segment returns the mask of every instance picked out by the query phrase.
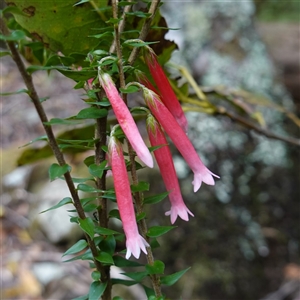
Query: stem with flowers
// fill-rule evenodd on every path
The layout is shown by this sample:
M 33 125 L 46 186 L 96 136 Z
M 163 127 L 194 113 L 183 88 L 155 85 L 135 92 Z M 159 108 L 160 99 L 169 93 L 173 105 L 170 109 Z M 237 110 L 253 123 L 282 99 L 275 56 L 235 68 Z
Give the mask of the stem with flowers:
M 78 255 L 71 259 L 90 260 L 94 269 L 89 294 L 81 299 L 96 299 L 111 300 L 113 286 L 116 282 L 131 286 L 132 282 L 111 278 L 111 267 L 136 267 L 135 263 L 128 259 L 132 256 L 138 260 L 142 252 L 146 254 L 147 263 L 143 271 L 125 272 L 126 276 L 133 279 L 133 284 L 142 284 L 149 299 L 166 299 L 161 290 L 161 285 L 173 285 L 188 269 L 165 276 L 165 266 L 163 262 L 154 259 L 152 245 L 157 244 L 156 238 L 171 230 L 174 226 L 147 226 L 144 204 L 158 203 L 168 196 L 171 208 L 166 213 L 173 225 L 178 218 L 188 221 L 193 214 L 186 206 L 182 197 L 171 154 L 165 134 L 169 136 L 195 174 L 193 183 L 195 192 L 200 188 L 202 181 L 209 185 L 214 185 L 214 177 L 219 177 L 205 167 L 186 134 L 188 127 L 187 120 L 165 72 L 159 63 L 158 58 L 153 49 L 148 46 L 147 38 L 158 11 L 160 1 L 149 2 L 147 12 L 141 11 L 135 13 L 132 1 L 120 4 L 117 0 L 112 0 L 108 12 L 97 8 L 97 1 L 91 1 L 91 5 L 96 9 L 96 17 L 103 18 L 105 32 L 95 36 L 100 39 L 100 45 L 107 41 L 100 38 L 104 35 L 112 37 L 102 50 L 98 44 L 95 49 L 86 55 L 84 60 L 71 53 L 69 58 L 62 49 L 62 54 L 51 55 L 40 69 L 45 70 L 57 69 L 64 74 L 71 75 L 76 82 L 76 88 L 84 88 L 89 98 L 85 101 L 89 107 L 80 111 L 72 120 L 94 119 L 94 136 L 90 139 L 85 137 L 78 142 L 75 138 L 72 142 L 80 148 L 89 148 L 92 143 L 95 155 L 87 158 L 83 161 L 88 168 L 91 178 L 81 179 L 77 186 L 60 148 L 59 139 L 55 138 L 52 129 L 53 120 L 49 121 L 34 87 L 31 75 L 25 67 L 17 50 L 15 40 L 10 40 L 12 36 L 1 18 L 0 25 L 8 46 L 27 87 L 27 92 L 36 108 L 48 137 L 48 142 L 58 162 L 49 168 L 50 180 L 64 177 L 73 198 L 65 198 L 49 210 L 71 203 L 76 207 L 77 217 L 72 216 L 72 221 L 78 224 L 84 233 L 85 239 L 79 241 L 64 253 L 64 255 Z M 138 170 L 144 167 L 136 161 L 137 157 L 146 167 L 153 168 L 154 164 L 151 152 L 153 152 L 168 192 L 148 197 L 143 193 L 149 188 L 149 184 L 139 181 Z M 132 114 L 135 109 L 129 110 L 127 103 L 127 93 L 134 93 L 133 87 L 137 87 L 142 91 L 146 107 L 138 108 L 144 112 L 143 120 L 147 122 L 147 130 L 151 146 L 148 148 Z M 125 238 L 125 250 L 116 251 L 117 241 L 124 243 L 124 236 L 118 232 L 110 229 L 109 221 L 112 217 L 121 220 Z M 139 24 L 138 38 L 125 39 L 124 34 L 132 31 L 133 24 Z M 114 190 L 107 189 L 107 174 L 111 171 L 114 184 Z M 116 119 L 114 126 L 110 126 L 110 118 L 108 114 L 111 109 Z M 78 191 L 94 193 L 93 197 L 79 197 Z M 98 218 L 93 219 L 86 214 L 95 209 Z M 62 61 L 65 64 L 71 62 L 69 67 L 55 65 Z M 110 210 L 110 199 L 118 209 Z M 127 154 L 123 149 L 123 144 L 127 146 Z M 150 281 L 152 288 L 148 287 L 147 277 Z M 92 180 L 95 186 L 85 183 Z M 76 4 L 81 5 L 88 1 L 82 1 Z

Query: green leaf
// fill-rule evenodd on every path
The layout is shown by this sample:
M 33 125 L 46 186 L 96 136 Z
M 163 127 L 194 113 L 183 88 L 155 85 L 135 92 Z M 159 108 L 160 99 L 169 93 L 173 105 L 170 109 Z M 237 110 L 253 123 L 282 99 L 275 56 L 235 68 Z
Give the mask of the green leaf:
M 162 261 L 158 260 L 156 260 L 153 265 L 151 265 L 147 264 L 145 267 L 148 273 L 151 274 L 164 274 L 165 265 Z
M 89 292 L 89 300 L 96 300 L 100 299 L 106 288 L 107 284 L 107 282 L 103 283 L 104 282 L 95 281 L 91 284 Z
M 132 192 L 136 192 L 149 191 L 149 188 L 150 186 L 148 182 L 141 181 L 136 185 L 131 185 L 131 190 Z
M 121 284 L 127 286 L 131 286 L 137 284 L 137 282 L 132 280 L 125 280 L 121 279 L 113 278 L 111 280 L 113 285 L 116 284 Z
M 45 125 L 75 125 L 81 123 L 80 121 L 76 120 L 70 120 L 57 118 L 53 118 L 48 122 L 44 122 Z
M 125 14 L 130 15 L 131 15 L 141 18 L 146 18 L 152 15 L 150 14 L 152 13 L 146 13 L 142 11 L 136 11 L 132 12 L 128 12 Z
M 1 96 L 6 96 L 18 94 L 24 93 L 28 94 L 29 91 L 25 89 L 21 89 L 19 90 L 14 92 L 0 93 Z
M 138 267 L 143 266 L 143 265 L 135 261 L 131 261 L 126 259 L 121 256 L 113 256 L 114 264 L 116 266 L 121 268 L 126 267 Z
M 99 165 L 93 164 L 89 165 L 88 168 L 89 172 L 92 176 L 101 178 L 106 167 L 107 163 L 106 159 L 105 161 L 101 162 Z
M 9 41 L 18 41 L 24 39 L 26 36 L 25 32 L 21 30 L 14 30 L 14 32 L 13 30 L 9 36 L 7 36 L 0 34 L 0 40 Z
M 116 209 L 114 209 L 109 212 L 109 217 L 111 218 L 115 218 L 120 220 L 120 214 L 118 210 Z
M 90 237 L 92 239 L 93 239 L 95 232 L 95 225 L 93 221 L 90 217 L 85 218 L 87 219 L 79 219 L 79 224 L 82 230 L 87 233 Z
M 105 26 L 104 21 L 90 3 L 84 3 L 74 6 L 74 1 L 69 0 L 61 1 L 49 0 L 45 1 L 25 0 L 15 0 L 14 3 L 20 10 L 29 13 L 25 16 L 20 15 L 13 12 L 16 20 L 20 25 L 34 35 L 45 44 L 47 48 L 56 53 L 59 51 L 67 56 L 75 52 L 86 54 L 98 45 L 99 41 L 94 38 L 87 38 L 92 28 L 102 27 Z M 96 7 L 101 8 L 107 4 L 102 1 L 96 0 L 94 2 Z
M 153 204 L 158 203 L 165 199 L 169 194 L 169 192 L 165 192 L 152 196 L 145 197 L 143 203 L 146 204 Z
M 152 299 L 150 298 L 154 299 L 151 297 L 155 297 L 155 293 L 153 289 L 148 287 L 144 285 L 142 285 L 147 296 L 147 299 Z
M 176 226 L 152 226 L 154 227 L 150 227 L 148 231 L 147 236 L 150 237 L 154 238 L 162 235 L 166 233 L 174 228 L 176 228 Z
M 98 205 L 94 203 L 90 203 L 86 205 L 83 206 L 85 207 L 83 207 L 85 212 L 91 212 L 95 211 L 98 207 Z
M 167 285 L 170 286 L 177 282 L 190 268 L 190 267 L 183 270 L 170 275 L 164 276 L 163 275 L 160 279 L 161 284 Z
M 100 109 L 96 107 L 90 107 L 88 108 L 82 109 L 76 116 L 77 119 L 93 119 L 102 118 L 107 116 L 108 112 L 106 109 Z
M 138 222 L 146 217 L 146 213 L 144 212 L 137 214 L 136 217 L 136 221 Z
M 125 300 L 123 298 L 119 296 L 115 296 L 115 298 L 114 296 L 112 300 Z
M 119 8 L 121 6 L 127 6 L 130 5 L 128 6 L 133 5 L 139 3 L 135 1 L 130 2 L 128 1 L 120 1 L 118 4 Z
M 140 272 L 132 272 L 120 273 L 122 274 L 138 282 L 139 282 L 147 276 L 148 276 L 148 272 L 147 271 L 144 271 Z
M 59 203 L 53 206 L 48 209 L 41 212 L 40 211 L 40 215 L 42 213 L 44 213 L 48 211 L 56 209 L 67 204 L 69 204 L 73 203 L 71 198 L 69 197 L 65 197 L 67 198 L 62 199 Z
M 103 251 L 101 251 L 99 255 L 96 257 L 94 258 L 98 261 L 102 263 L 107 264 L 113 265 L 114 263 L 112 256 L 108 253 Z
M 139 91 L 140 88 L 134 85 L 131 85 L 125 89 L 121 88 L 119 89 L 123 94 L 134 93 L 138 91 Z
M 62 256 L 64 256 L 77 253 L 85 249 L 88 245 L 86 241 L 82 239 L 83 240 L 80 240 L 66 251 Z
M 136 47 L 143 47 L 147 45 L 160 43 L 158 42 L 160 41 L 148 42 L 140 41 L 132 40 L 127 40 L 129 41 L 125 41 L 124 44 L 129 46 Z
M 116 245 L 116 241 L 114 236 L 113 235 L 109 235 L 104 238 L 99 245 L 99 248 L 103 251 L 111 255 L 113 255 L 115 251 Z
M 106 228 L 98 226 L 95 227 L 95 232 L 102 235 L 109 235 L 120 234 L 119 232 Z
M 32 140 L 28 143 L 19 147 L 20 148 L 22 148 L 32 144 L 35 142 L 40 141 L 46 141 L 48 140 L 47 135 L 43 135 L 43 136 L 38 137 Z
M 101 275 L 99 271 L 93 271 L 91 274 L 92 279 L 95 281 L 99 281 L 101 277 Z
M 77 186 L 77 190 L 79 190 L 85 192 L 91 193 L 96 192 L 102 192 L 101 190 L 97 189 L 96 188 L 86 184 L 80 184 Z
M 69 171 L 69 172 L 71 171 L 71 167 L 67 164 L 61 166 L 55 163 L 51 165 L 49 169 L 49 174 L 50 180 L 51 182 L 63 175 L 67 172 Z

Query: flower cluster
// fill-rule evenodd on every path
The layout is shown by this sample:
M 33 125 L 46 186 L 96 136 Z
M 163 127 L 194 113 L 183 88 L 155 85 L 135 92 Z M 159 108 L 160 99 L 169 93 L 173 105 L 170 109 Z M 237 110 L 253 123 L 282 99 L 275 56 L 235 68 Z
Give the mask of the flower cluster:
M 171 208 L 165 215 L 170 215 L 172 225 L 175 222 L 178 216 L 185 221 L 189 221 L 189 215 L 193 216 L 192 212 L 187 208 L 183 200 L 178 181 L 171 153 L 164 132 L 167 134 L 182 155 L 194 174 L 194 179 L 192 183 L 194 187 L 194 192 L 197 192 L 203 182 L 209 185 L 214 185 L 214 177 L 220 178 L 206 168 L 197 153 L 187 135 L 187 121 L 179 102 L 162 68 L 159 64 L 153 50 L 149 49 L 144 52 L 145 61 L 157 87 L 154 87 L 150 81 L 143 73 L 139 72 L 136 74 L 140 83 L 129 83 L 135 84 L 142 88 L 145 102 L 148 108 L 147 125 L 147 130 L 151 146 L 156 147 L 154 151 L 154 155 L 160 170 L 163 180 L 168 191 Z M 109 163 L 112 169 L 117 201 L 126 238 L 127 258 L 132 254 L 137 258 L 139 257 L 141 250 L 146 254 L 147 241 L 138 233 L 129 181 L 124 159 L 121 143 L 115 135 L 115 127 L 111 132 L 108 150 Z M 134 120 L 128 108 L 121 97 L 112 79 L 109 74 L 103 72 L 99 66 L 99 81 L 107 96 L 121 128 L 140 160 L 148 166 L 153 168 L 153 159 L 139 132 Z

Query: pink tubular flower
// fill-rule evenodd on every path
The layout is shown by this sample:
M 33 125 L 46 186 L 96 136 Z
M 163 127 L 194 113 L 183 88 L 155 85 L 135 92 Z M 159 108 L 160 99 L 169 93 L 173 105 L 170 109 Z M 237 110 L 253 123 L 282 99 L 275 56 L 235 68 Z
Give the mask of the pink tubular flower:
M 99 80 L 102 87 L 103 87 L 112 107 L 118 121 L 124 133 L 135 151 L 137 155 L 145 164 L 151 168 L 153 167 L 153 160 L 149 150 L 145 144 L 141 136 L 130 112 L 128 108 L 119 94 L 109 74 L 103 72 L 99 70 Z
M 146 88 L 143 88 L 144 97 L 146 102 L 152 113 L 172 140 L 176 147 L 182 155 L 194 174 L 194 179 L 192 183 L 194 186 L 194 193 L 200 188 L 202 181 L 210 186 L 215 184 L 213 176 L 219 178 L 219 177 L 207 169 L 199 157 L 195 149 L 185 133 L 165 106 L 159 98 L 159 96 L 152 91 Z
M 189 220 L 189 215 L 194 216 L 184 203 L 180 189 L 174 165 L 171 152 L 167 144 L 167 141 L 163 132 L 159 124 L 155 118 L 150 114 L 149 114 L 147 118 L 147 129 L 151 145 L 152 146 L 166 145 L 154 151 L 154 154 L 157 162 L 164 182 L 167 190 L 169 191 L 169 199 L 171 203 L 171 210 L 165 214 L 167 215 L 171 215 L 171 222 L 173 225 L 178 216 L 185 221 Z
M 147 252 L 146 247 L 149 247 L 149 245 L 143 237 L 139 234 L 136 221 L 130 186 L 125 163 L 121 145 L 119 141 L 113 136 L 111 136 L 108 147 L 109 149 L 109 159 L 112 170 L 117 201 L 118 206 L 126 238 L 126 246 L 127 250 L 126 255 L 126 260 L 132 255 L 137 258 L 139 258 L 141 249 L 146 255 Z
M 149 89 L 153 91 L 158 94 L 157 90 L 156 89 L 152 84 L 150 81 L 143 72 L 135 70 L 135 75 L 139 82 L 145 86 Z
M 145 59 L 146 63 L 155 82 L 160 92 L 161 98 L 162 101 L 185 132 L 187 132 L 188 126 L 187 120 L 182 109 L 180 104 L 169 82 L 169 81 L 162 68 L 159 64 L 156 56 L 152 49 L 144 51 L 145 55 Z M 150 90 L 151 88 L 146 85 Z

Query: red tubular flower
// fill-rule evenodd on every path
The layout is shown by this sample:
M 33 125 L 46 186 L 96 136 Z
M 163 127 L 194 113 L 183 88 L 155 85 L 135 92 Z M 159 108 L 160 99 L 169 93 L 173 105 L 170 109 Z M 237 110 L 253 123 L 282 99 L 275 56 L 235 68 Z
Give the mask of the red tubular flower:
M 157 94 L 147 88 L 143 88 L 144 97 L 147 104 L 152 113 L 172 140 L 176 147 L 182 155 L 194 174 L 194 179 L 192 183 L 194 186 L 194 193 L 200 188 L 202 181 L 209 185 L 213 185 L 215 184 L 213 176 L 219 178 L 219 177 L 207 169 L 199 157 L 195 149 L 185 133 L 176 121 L 172 115 L 162 102 Z
M 146 255 L 147 253 L 146 247 L 149 247 L 149 245 L 143 237 L 139 234 L 136 221 L 130 186 L 123 154 L 121 144 L 115 137 L 111 135 L 108 147 L 109 151 L 109 159 L 112 170 L 117 201 L 118 206 L 126 238 L 126 249 L 127 247 L 126 257 L 127 259 L 132 255 L 137 258 L 139 258 L 141 249 Z
M 171 152 L 167 144 L 167 141 L 163 132 L 159 124 L 155 118 L 150 114 L 149 114 L 147 118 L 147 129 L 151 145 L 152 146 L 166 145 L 154 151 L 154 154 L 160 170 L 166 188 L 169 192 L 169 199 L 171 203 L 171 210 L 165 214 L 171 216 L 171 223 L 173 224 L 176 220 L 178 216 L 185 221 L 189 220 L 189 215 L 194 216 L 186 206 L 183 200 L 178 181 L 173 161 Z
M 164 72 L 163 68 L 159 64 L 156 56 L 152 49 L 144 50 L 145 56 L 144 54 L 146 63 L 155 82 L 160 92 L 161 98 L 162 101 L 185 132 L 187 132 L 188 128 L 188 123 L 181 106 L 171 86 L 167 77 Z M 150 90 L 151 88 L 146 85 Z
M 149 150 L 145 144 L 141 136 L 130 112 L 128 108 L 119 94 L 110 75 L 99 70 L 99 79 L 100 83 L 104 90 L 109 100 L 118 121 L 124 133 L 135 151 L 137 155 L 145 164 L 151 168 L 153 167 L 153 160 Z
M 143 72 L 135 70 L 135 75 L 139 82 L 145 86 L 149 89 L 153 91 L 158 94 L 157 90 L 156 89 L 152 84 L 150 81 Z

